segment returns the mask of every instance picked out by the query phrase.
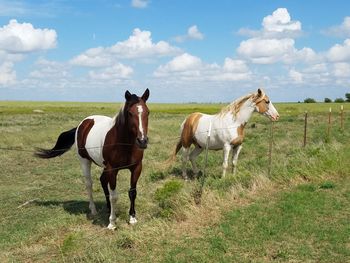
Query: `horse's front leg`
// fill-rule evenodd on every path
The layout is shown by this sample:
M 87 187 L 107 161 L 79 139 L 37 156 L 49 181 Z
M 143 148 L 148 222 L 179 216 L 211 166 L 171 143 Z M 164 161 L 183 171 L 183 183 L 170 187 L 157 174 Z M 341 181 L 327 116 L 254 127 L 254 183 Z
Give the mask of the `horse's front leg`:
M 223 148 L 223 172 L 222 177 L 225 177 L 227 168 L 228 168 L 229 152 L 230 154 L 231 146 L 229 144 L 225 144 Z
M 238 157 L 242 148 L 242 147 L 241 143 L 240 145 L 235 146 L 231 149 L 233 150 L 232 155 L 232 163 L 233 173 L 235 176 L 237 168 Z
M 104 172 L 106 173 L 108 182 L 109 199 L 110 203 L 110 211 L 109 224 L 107 228 L 113 230 L 116 228 L 116 207 L 117 197 L 116 182 L 116 178 L 118 171 L 110 167 L 111 168 L 106 168 Z M 108 206 L 108 201 L 107 204 Z
M 131 169 L 131 176 L 129 194 L 130 204 L 129 217 L 130 215 L 129 223 L 132 224 L 136 224 L 137 222 L 136 218 L 135 205 L 135 201 L 137 194 L 137 190 L 136 185 L 137 187 L 137 182 L 141 173 L 142 167 L 142 162 L 140 162 L 135 168 Z

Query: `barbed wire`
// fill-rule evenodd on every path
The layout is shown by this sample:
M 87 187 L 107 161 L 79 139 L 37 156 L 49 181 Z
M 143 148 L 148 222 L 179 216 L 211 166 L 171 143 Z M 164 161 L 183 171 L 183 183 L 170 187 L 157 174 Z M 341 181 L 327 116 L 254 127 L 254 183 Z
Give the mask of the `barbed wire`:
M 126 143 L 113 143 L 115 144 L 110 144 L 101 146 L 83 147 L 78 148 L 74 147 L 76 149 L 94 149 L 108 147 L 119 145 L 123 145 L 132 146 L 136 144 Z M 6 147 L 0 147 L 0 150 L 5 151 L 10 151 L 27 152 L 34 153 L 33 150 L 25 149 L 14 148 Z M 104 171 L 108 172 L 112 171 L 125 169 L 132 166 L 136 165 L 138 163 L 132 163 L 126 165 L 115 167 L 108 169 L 104 169 Z M 213 131 L 233 129 L 239 127 L 239 125 L 235 126 L 232 126 L 212 129 Z M 33 189 L 33 191 L 36 190 L 34 191 L 45 189 L 53 186 L 57 184 L 51 184 L 43 187 Z M 0 200 L 2 202 L 4 201 L 13 199 L 18 198 L 18 192 L 17 195 L 6 198 Z M 173 141 L 181 139 L 179 138 L 181 137 L 177 136 L 172 138 L 167 138 L 167 141 Z M 68 150 L 73 147 L 57 150 L 51 150 L 53 151 L 57 151 Z M 279 139 L 274 139 L 272 144 L 276 145 L 276 140 L 278 140 Z M 21 196 L 27 194 L 25 193 L 20 193 L 19 195 Z M 198 132 L 201 133 L 208 133 L 208 131 L 204 131 L 202 132 Z M 293 143 L 294 147 L 296 146 L 296 143 Z M 80 176 L 84 179 L 86 177 L 84 176 Z M 152 146 L 153 142 L 148 145 Z M 279 128 L 283 128 L 283 126 L 279 126 Z M 155 158 L 151 158 L 151 160 L 155 160 Z M 297 134 L 292 137 L 297 137 Z M 278 147 L 276 148 L 280 149 L 282 148 Z M 285 128 L 288 129 L 288 127 Z M 81 193 L 81 191 L 78 192 Z

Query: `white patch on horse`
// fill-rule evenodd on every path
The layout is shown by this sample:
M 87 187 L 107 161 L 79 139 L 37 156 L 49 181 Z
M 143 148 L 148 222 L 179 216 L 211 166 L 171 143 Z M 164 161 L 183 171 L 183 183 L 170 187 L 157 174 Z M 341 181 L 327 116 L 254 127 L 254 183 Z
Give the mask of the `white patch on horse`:
M 103 154 L 104 143 L 107 132 L 113 127 L 114 123 L 113 119 L 106 116 L 94 115 L 88 117 L 84 119 L 92 119 L 94 120 L 94 124 L 89 133 L 87 136 L 85 146 L 87 152 L 94 162 L 101 167 L 104 167 L 104 163 Z
M 142 117 L 143 109 L 142 105 L 138 105 L 137 107 L 139 120 L 139 130 L 141 134 L 141 138 L 143 141 L 144 137 L 144 132 L 142 124 Z

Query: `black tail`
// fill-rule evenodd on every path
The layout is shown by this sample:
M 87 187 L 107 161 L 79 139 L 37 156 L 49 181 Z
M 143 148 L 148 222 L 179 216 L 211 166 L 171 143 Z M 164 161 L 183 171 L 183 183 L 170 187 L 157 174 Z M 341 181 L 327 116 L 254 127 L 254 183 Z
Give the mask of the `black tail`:
M 59 156 L 63 154 L 69 150 L 74 143 L 75 141 L 75 133 L 77 128 L 76 128 L 71 129 L 71 130 L 61 133 L 57 140 L 56 145 L 51 149 L 47 149 L 37 148 L 35 153 L 33 154 L 37 157 L 45 159 L 52 158 Z

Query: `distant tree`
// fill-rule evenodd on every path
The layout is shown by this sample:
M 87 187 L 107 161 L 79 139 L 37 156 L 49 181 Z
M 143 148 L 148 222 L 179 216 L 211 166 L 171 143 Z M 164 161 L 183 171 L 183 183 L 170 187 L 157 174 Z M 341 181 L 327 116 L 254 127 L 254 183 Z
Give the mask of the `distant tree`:
M 341 103 L 345 102 L 343 98 L 337 98 L 333 101 L 337 103 Z
M 333 101 L 329 98 L 325 98 L 324 101 L 326 103 L 331 103 Z
M 345 96 L 346 98 L 346 102 L 350 102 L 350 93 L 346 93 Z
M 316 100 L 312 98 L 306 98 L 305 100 L 304 98 L 304 103 L 316 103 Z

